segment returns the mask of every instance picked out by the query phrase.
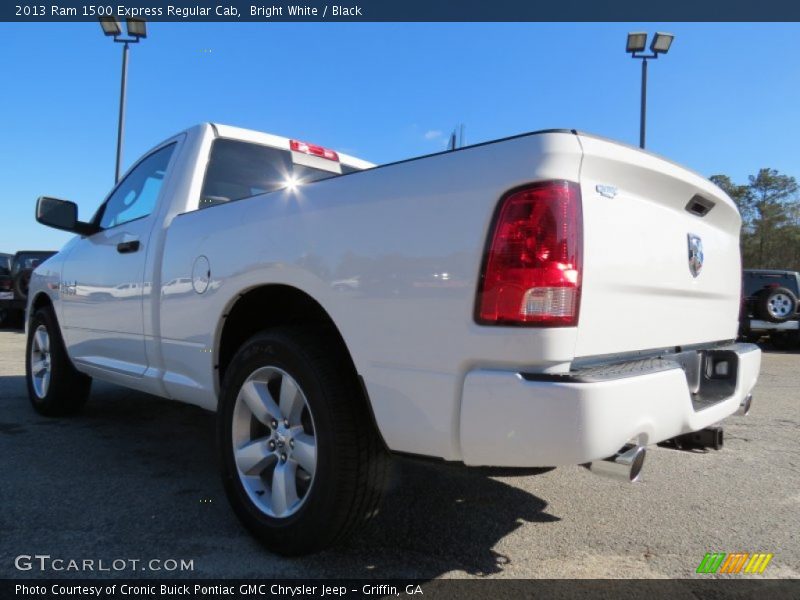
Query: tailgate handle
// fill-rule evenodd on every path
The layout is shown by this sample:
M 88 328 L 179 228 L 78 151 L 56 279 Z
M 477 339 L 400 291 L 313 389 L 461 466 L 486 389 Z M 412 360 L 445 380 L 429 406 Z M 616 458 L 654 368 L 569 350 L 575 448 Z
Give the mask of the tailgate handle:
M 138 251 L 140 244 L 139 240 L 130 240 L 132 241 L 122 242 L 117 244 L 117 251 L 122 254 L 127 253 L 132 253 Z
M 699 217 L 703 217 L 710 212 L 715 205 L 715 203 L 699 195 L 695 195 L 690 200 L 685 207 L 687 211 Z

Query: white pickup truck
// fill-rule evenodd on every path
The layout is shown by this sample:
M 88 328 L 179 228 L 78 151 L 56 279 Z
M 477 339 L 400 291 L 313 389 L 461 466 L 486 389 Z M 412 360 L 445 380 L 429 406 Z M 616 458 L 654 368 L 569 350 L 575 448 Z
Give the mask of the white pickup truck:
M 79 234 L 36 270 L 30 284 L 26 381 L 34 409 L 47 416 L 76 412 L 88 398 L 92 377 L 217 411 L 221 469 L 227 495 L 239 518 L 274 552 L 300 554 L 329 546 L 377 511 L 388 457 L 392 451 L 478 465 L 521 467 L 587 464 L 638 477 L 647 445 L 699 431 L 748 406 L 761 365 L 757 346 L 735 343 L 740 302 L 739 214 L 730 198 L 704 178 L 652 154 L 571 130 L 543 131 L 380 166 L 312 144 L 222 125 L 202 124 L 166 140 L 134 164 L 88 222 L 78 221 L 75 203 L 42 196 L 37 205 L 38 222 Z

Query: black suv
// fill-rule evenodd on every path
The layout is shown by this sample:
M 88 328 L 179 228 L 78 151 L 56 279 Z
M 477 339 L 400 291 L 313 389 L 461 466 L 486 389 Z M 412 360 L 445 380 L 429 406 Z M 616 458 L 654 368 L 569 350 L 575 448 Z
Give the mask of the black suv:
M 773 345 L 781 349 L 787 349 L 800 344 L 800 318 L 798 302 L 800 295 L 800 273 L 795 271 L 756 269 L 749 269 L 743 271 L 743 306 L 741 318 L 741 335 L 755 341 L 764 335 L 768 334 Z
M 13 299 L 13 280 L 11 276 L 11 268 L 13 257 L 11 254 L 0 253 L 0 326 L 6 325 L 9 317 L 6 307 L 7 302 Z
M 24 322 L 23 318 L 28 296 L 28 287 L 33 269 L 56 253 L 52 251 L 21 251 L 12 256 L 4 254 L 0 256 L 0 326 L 15 321 L 19 323 Z

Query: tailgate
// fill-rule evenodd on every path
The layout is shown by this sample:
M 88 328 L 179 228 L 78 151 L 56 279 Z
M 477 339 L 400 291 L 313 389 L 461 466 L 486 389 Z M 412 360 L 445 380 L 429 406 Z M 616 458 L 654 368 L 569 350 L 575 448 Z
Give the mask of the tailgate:
M 580 181 L 583 201 L 584 229 L 584 265 L 580 316 L 575 356 L 592 356 L 734 339 L 737 333 L 741 286 L 741 267 L 739 247 L 740 216 L 734 204 L 726 194 L 701 176 L 653 155 L 609 141 L 581 134 L 579 138 L 584 152 Z M 690 265 L 690 244 L 702 249 L 702 266 L 695 276 Z

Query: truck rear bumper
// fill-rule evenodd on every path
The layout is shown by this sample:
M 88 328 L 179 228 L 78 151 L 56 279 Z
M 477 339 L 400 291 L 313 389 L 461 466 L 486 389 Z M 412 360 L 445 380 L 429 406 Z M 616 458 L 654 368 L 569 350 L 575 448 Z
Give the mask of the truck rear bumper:
M 734 413 L 754 388 L 760 368 L 761 354 L 757 346 L 750 344 L 733 344 L 721 348 L 685 353 L 675 360 L 669 357 L 612 365 L 602 369 L 590 369 L 563 377 L 547 376 L 543 379 L 514 372 L 487 370 L 472 370 L 465 378 L 460 417 L 460 444 L 464 464 L 472 465 L 533 467 L 579 464 L 611 456 L 632 439 L 641 445 L 654 444 L 678 435 L 702 429 Z M 716 365 L 727 361 L 727 368 Z

